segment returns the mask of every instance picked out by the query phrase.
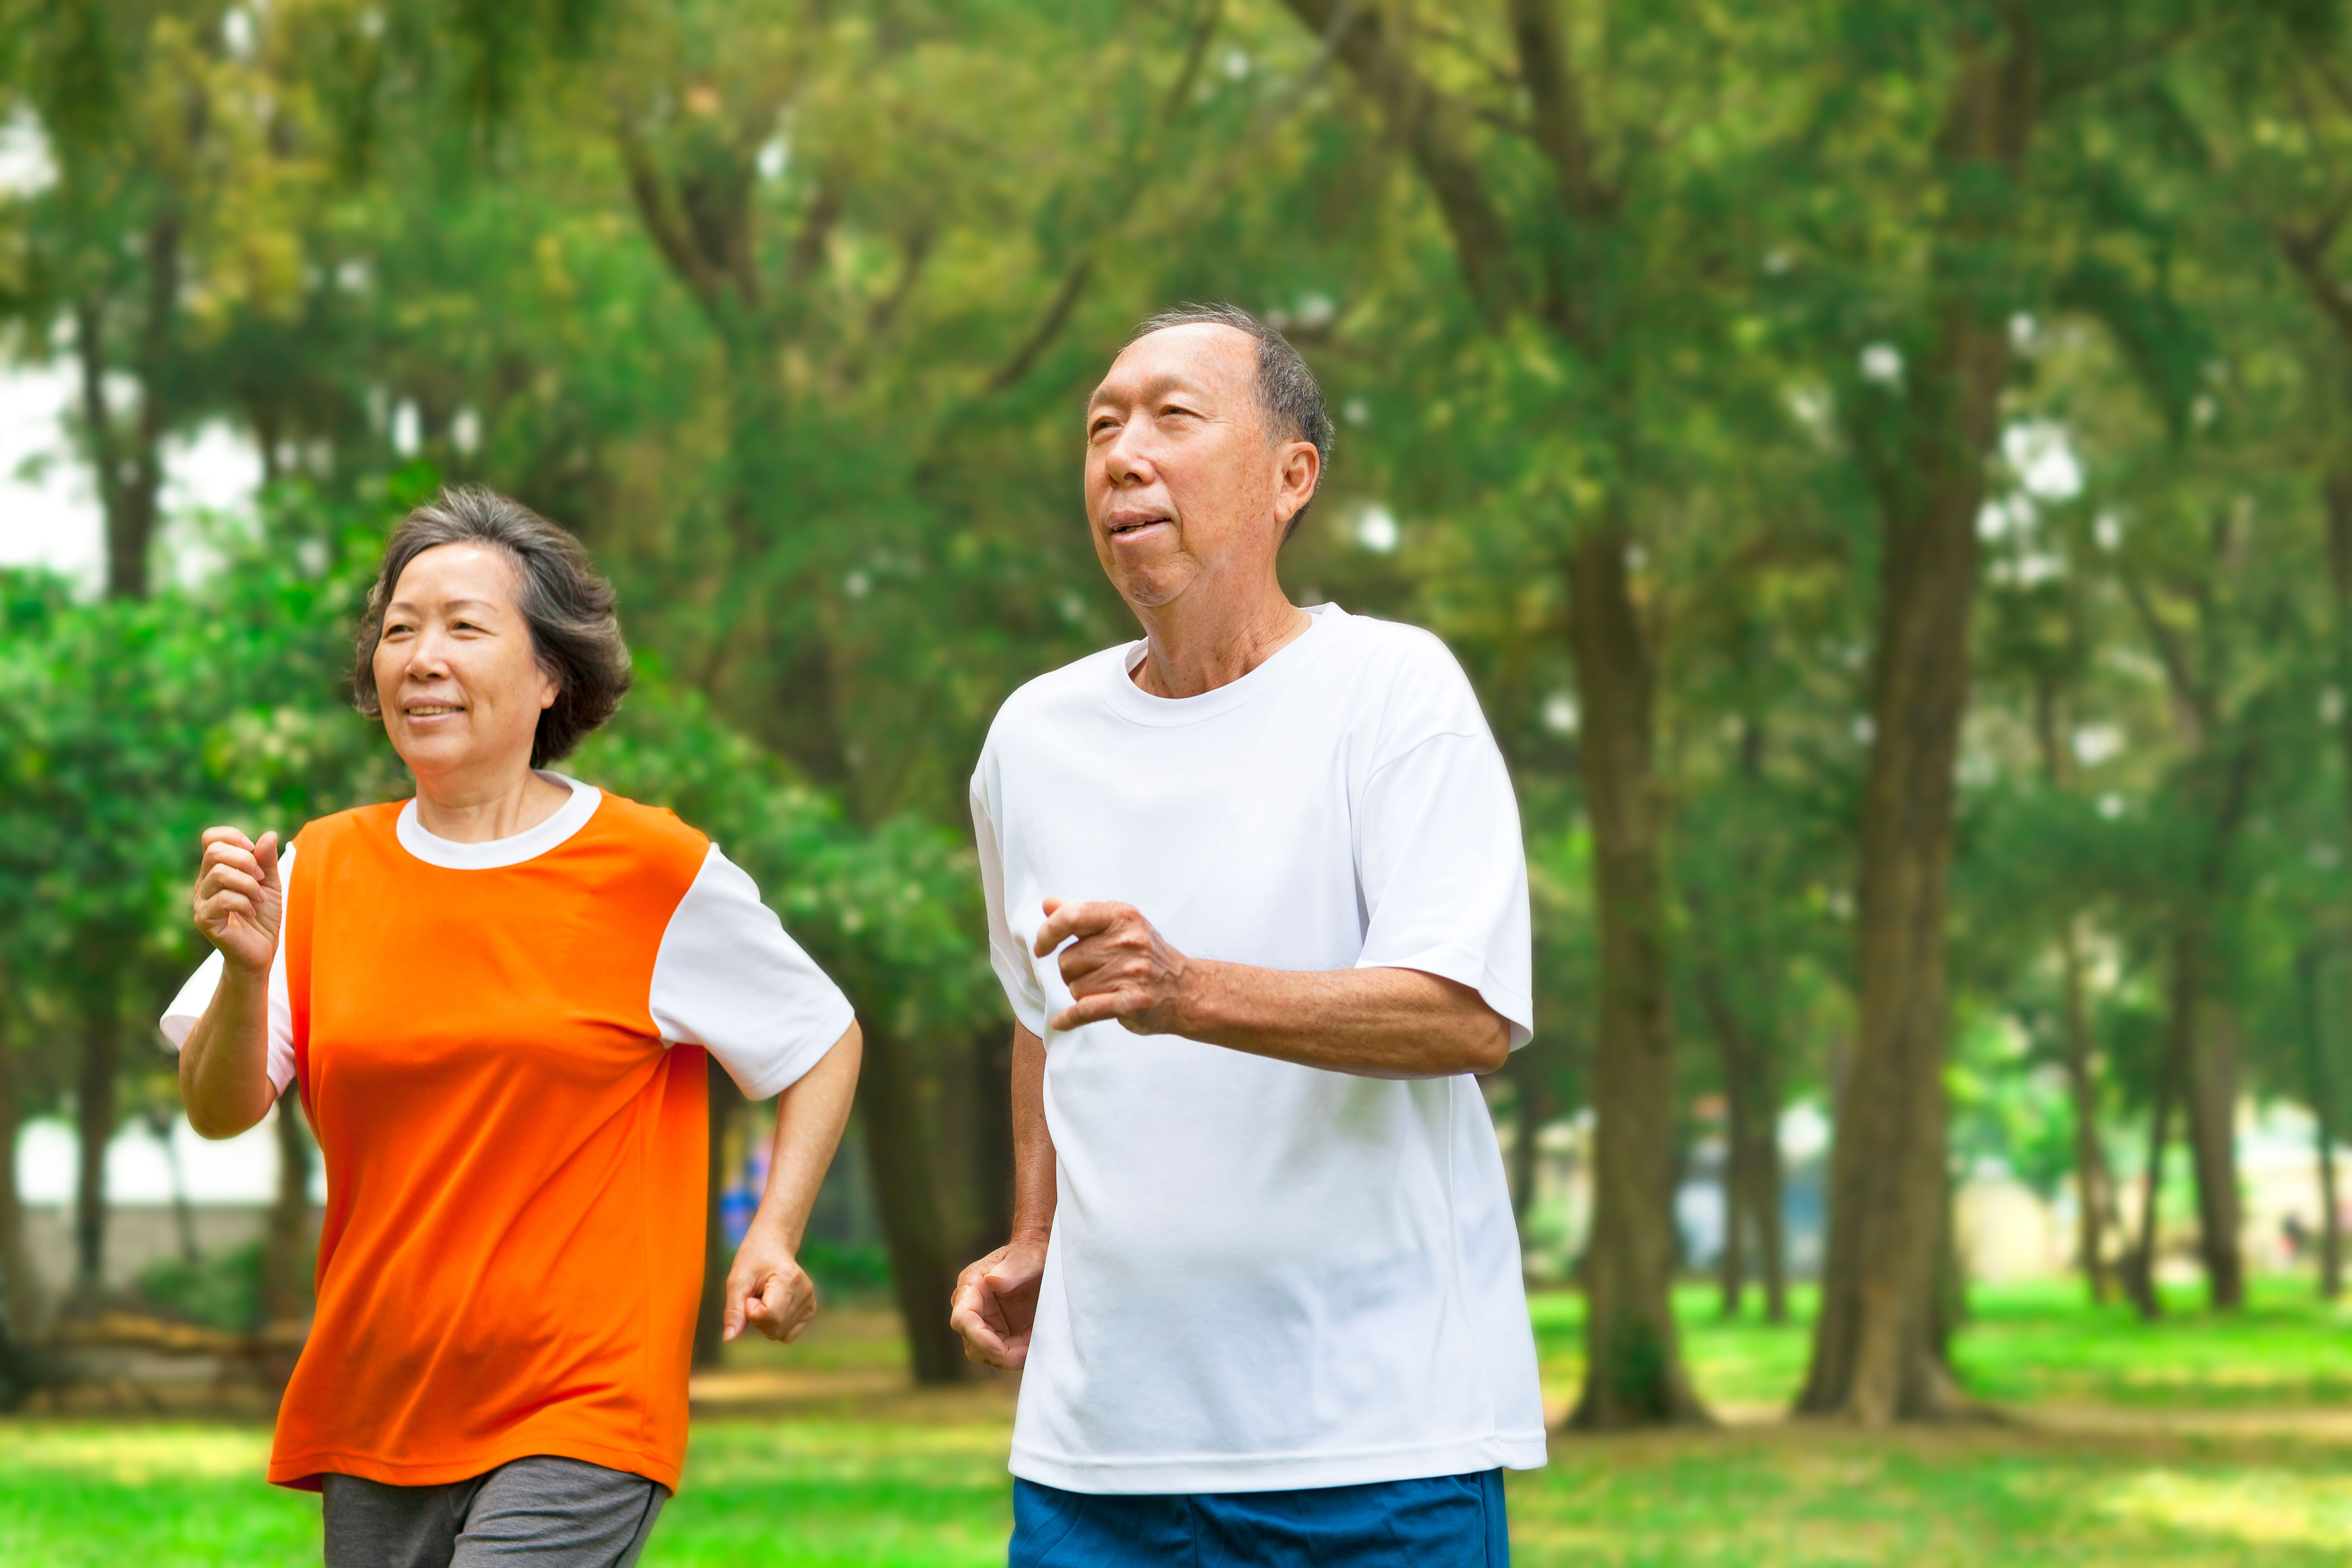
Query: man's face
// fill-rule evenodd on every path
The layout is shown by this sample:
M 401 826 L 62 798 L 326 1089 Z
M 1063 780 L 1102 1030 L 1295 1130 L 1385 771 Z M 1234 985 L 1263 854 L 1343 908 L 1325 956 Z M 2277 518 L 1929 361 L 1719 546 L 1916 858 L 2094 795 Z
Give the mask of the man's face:
M 1317 458 L 1311 443 L 1270 441 L 1255 396 L 1256 344 L 1245 332 L 1219 324 L 1192 324 L 1162 329 L 1139 339 L 1120 354 L 1088 402 L 1086 498 L 1097 556 L 1116 589 L 1139 608 L 1167 605 L 1199 582 L 1254 580 L 1270 570 L 1288 520 L 1313 494 Z

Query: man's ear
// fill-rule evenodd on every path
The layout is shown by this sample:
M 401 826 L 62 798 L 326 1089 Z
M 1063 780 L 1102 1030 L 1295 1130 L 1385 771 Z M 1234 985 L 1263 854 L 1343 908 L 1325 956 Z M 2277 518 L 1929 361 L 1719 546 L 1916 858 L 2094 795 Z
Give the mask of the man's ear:
M 1311 442 L 1296 441 L 1286 444 L 1279 452 L 1277 471 L 1278 491 L 1276 505 L 1276 518 L 1286 525 L 1312 500 L 1319 482 L 1320 455 Z

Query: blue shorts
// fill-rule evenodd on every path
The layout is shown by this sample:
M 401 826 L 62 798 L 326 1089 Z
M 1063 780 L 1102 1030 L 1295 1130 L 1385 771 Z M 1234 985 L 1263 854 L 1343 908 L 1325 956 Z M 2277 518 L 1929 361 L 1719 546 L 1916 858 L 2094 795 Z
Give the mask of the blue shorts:
M 1509 1557 L 1502 1471 L 1495 1469 L 1465 1475 L 1287 1491 L 1195 1494 L 1108 1495 L 1076 1493 L 1016 1479 L 1009 1568 L 1507 1568 Z

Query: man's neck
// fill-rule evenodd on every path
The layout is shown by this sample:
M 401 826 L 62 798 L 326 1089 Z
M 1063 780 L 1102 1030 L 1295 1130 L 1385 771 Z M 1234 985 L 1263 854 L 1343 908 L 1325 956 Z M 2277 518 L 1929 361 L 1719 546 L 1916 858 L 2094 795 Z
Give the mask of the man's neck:
M 1291 603 L 1276 583 L 1241 605 L 1212 599 L 1195 601 L 1190 592 L 1167 604 L 1137 611 L 1148 634 L 1147 653 L 1130 674 L 1137 686 L 1151 695 L 1172 698 L 1197 696 L 1234 682 L 1255 670 L 1308 629 L 1313 618 Z

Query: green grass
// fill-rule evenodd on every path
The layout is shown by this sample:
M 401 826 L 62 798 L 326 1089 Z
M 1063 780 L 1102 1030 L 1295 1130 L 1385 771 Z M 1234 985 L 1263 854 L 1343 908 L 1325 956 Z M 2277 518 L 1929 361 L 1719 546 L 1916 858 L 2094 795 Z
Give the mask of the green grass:
M 2184 1294 L 2158 1324 L 2087 1308 L 2068 1282 L 1979 1291 L 1955 1356 L 1968 1386 L 2021 1413 L 2015 1425 L 1875 1435 L 1771 1421 L 1801 1379 L 1809 1337 L 1803 1325 L 1722 1321 L 1704 1289 L 1677 1299 L 1701 1394 L 1742 1423 L 1724 1431 L 1555 1442 L 1549 1469 L 1510 1478 L 1517 1561 L 1525 1565 L 2017 1565 L 2293 1568 L 2352 1561 L 2352 1416 L 2333 1416 L 2352 1386 L 2352 1323 L 2293 1281 L 2263 1281 L 2244 1314 L 2216 1318 Z M 646 1568 L 746 1563 L 926 1568 L 1001 1563 L 1010 1519 L 1004 1401 L 985 1396 L 921 1400 L 862 1396 L 809 1402 L 785 1418 L 730 1417 L 696 1424 L 685 1489 L 665 1512 Z M 315 1564 L 319 1552 L 316 1501 L 258 1483 L 268 1433 L 257 1426 L 31 1418 L 0 1424 L 0 1565 Z M 844 1312 L 802 1348 L 745 1347 L 743 1366 L 868 1381 L 904 1364 L 884 1317 Z M 1580 1367 L 1580 1302 L 1546 1292 L 1533 1305 L 1548 1393 L 1557 1406 L 1572 1395 Z M 2053 1427 L 2087 1410 L 2099 1421 Z

